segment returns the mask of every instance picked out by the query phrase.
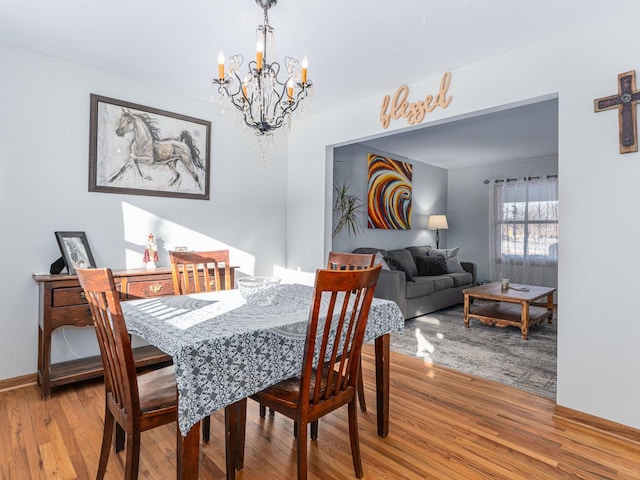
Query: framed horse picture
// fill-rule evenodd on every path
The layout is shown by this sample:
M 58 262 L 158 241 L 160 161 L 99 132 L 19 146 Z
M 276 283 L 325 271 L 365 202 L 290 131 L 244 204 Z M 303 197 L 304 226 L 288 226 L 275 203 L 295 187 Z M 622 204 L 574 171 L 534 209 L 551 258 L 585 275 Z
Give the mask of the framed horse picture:
M 209 200 L 210 188 L 210 154 L 211 122 L 183 115 L 123 101 L 91 94 L 90 125 L 89 191 L 126 194 L 159 196 Z

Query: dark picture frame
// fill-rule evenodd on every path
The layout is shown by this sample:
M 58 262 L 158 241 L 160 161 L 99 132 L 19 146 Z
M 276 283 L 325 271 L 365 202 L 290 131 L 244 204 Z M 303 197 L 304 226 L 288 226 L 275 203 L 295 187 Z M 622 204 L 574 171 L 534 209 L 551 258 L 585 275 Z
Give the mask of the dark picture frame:
M 84 261 L 87 267 L 94 267 L 96 266 L 85 232 L 66 232 L 56 231 L 55 234 L 57 241 L 69 274 L 75 274 L 74 264 L 79 260 Z
M 102 96 L 90 94 L 90 105 L 89 192 L 97 192 L 210 200 L 210 168 L 211 122 L 180 114 Z

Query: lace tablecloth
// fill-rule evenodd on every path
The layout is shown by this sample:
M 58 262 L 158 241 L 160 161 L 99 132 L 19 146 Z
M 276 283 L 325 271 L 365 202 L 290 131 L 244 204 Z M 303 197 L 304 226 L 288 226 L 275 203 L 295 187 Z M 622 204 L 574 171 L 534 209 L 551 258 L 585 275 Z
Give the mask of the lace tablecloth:
M 268 306 L 252 306 L 245 303 L 238 290 L 233 290 L 177 296 L 168 296 L 122 302 L 122 308 L 130 334 L 135 334 L 173 357 L 179 394 L 179 428 L 185 436 L 192 426 L 208 414 L 259 391 L 282 380 L 299 374 L 301 370 L 305 337 L 313 291 L 312 287 L 300 285 L 281 285 L 273 303 Z M 396 302 L 374 298 L 371 307 L 364 341 L 371 341 L 382 335 L 403 330 L 404 318 Z

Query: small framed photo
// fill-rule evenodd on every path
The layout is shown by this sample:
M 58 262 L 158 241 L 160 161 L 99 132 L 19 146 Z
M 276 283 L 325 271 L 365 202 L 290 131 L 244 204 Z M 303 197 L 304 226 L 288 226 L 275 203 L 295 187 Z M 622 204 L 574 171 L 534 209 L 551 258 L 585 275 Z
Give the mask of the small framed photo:
M 78 261 L 84 261 L 87 267 L 96 267 L 95 262 L 91 251 L 88 242 L 85 232 L 55 232 L 56 238 L 69 274 L 75 274 L 74 264 Z

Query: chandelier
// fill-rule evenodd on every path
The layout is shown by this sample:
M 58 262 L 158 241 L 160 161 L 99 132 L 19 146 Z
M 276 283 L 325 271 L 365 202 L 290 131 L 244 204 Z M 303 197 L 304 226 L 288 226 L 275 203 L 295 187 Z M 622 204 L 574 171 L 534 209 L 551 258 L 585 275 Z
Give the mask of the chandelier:
M 283 80 L 279 78 L 282 68 L 278 62 L 268 63 L 268 52 L 273 40 L 273 29 L 268 22 L 268 10 L 277 3 L 277 0 L 254 0 L 264 11 L 264 23 L 257 28 L 256 58 L 248 63 L 248 72 L 242 79 L 239 71 L 244 57 L 240 54 L 230 57 L 225 70 L 225 58 L 222 50 L 218 57 L 218 77 L 212 80 L 212 89 L 217 88 L 221 101 L 229 101 L 240 117 L 242 124 L 255 133 L 264 155 L 266 147 L 273 143 L 273 132 L 282 127 L 287 131 L 290 127 L 292 114 L 303 104 L 305 99 L 313 93 L 312 82 L 307 79 L 308 62 L 306 55 L 301 62 L 291 57 L 285 57 Z

